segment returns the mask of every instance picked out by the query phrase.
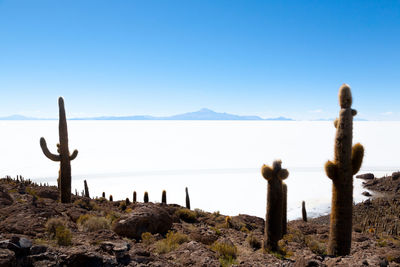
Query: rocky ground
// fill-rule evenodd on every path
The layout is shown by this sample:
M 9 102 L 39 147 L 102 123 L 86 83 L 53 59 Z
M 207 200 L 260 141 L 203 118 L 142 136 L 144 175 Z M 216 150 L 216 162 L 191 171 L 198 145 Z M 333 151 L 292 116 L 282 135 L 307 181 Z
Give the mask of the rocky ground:
M 177 205 L 168 205 L 157 203 L 126 203 L 126 201 L 110 201 L 103 198 L 96 199 L 74 196 L 72 204 L 62 204 L 57 201 L 57 187 L 39 186 L 26 181 L 8 178 L 0 179 L 0 266 L 205 266 L 383 266 L 400 266 L 399 216 L 400 212 L 400 181 L 395 175 L 379 179 L 371 178 L 365 180 L 365 187 L 369 190 L 375 190 L 379 195 L 354 206 L 354 229 L 351 255 L 344 257 L 328 257 L 325 252 L 329 231 L 329 216 L 312 219 L 307 222 L 299 221 L 288 222 L 288 232 L 280 242 L 281 251 L 277 253 L 264 253 L 260 247 L 263 237 L 264 219 L 246 215 L 226 217 L 218 213 L 210 213 L 199 210 L 191 211 Z

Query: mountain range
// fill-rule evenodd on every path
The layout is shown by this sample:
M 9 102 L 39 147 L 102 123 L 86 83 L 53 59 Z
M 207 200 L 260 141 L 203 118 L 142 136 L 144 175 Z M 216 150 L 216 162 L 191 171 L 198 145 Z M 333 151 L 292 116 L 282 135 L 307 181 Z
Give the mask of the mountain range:
M 125 116 L 106 116 L 94 117 L 74 118 L 69 119 L 71 120 L 255 120 L 286 121 L 291 121 L 294 119 L 284 117 L 270 118 L 264 119 L 258 116 L 243 116 L 225 113 L 216 112 L 206 108 L 204 108 L 198 111 L 185 113 L 171 116 L 161 117 L 149 116 L 145 115 Z M 41 118 L 27 117 L 20 115 L 13 115 L 6 117 L 0 117 L 0 120 L 55 120 L 53 119 L 45 119 Z

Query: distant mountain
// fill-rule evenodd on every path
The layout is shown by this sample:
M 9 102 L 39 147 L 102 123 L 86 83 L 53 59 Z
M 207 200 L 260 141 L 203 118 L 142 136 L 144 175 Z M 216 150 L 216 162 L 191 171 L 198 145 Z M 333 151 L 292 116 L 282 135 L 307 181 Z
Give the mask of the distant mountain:
M 0 117 L 0 120 L 39 120 L 36 118 L 28 117 L 20 115 L 13 115 L 5 117 Z
M 243 116 L 225 113 L 219 113 L 206 108 L 200 110 L 195 112 L 190 112 L 171 116 L 163 117 L 158 117 L 142 115 L 132 116 L 105 116 L 97 117 L 77 118 L 73 118 L 70 120 L 253 120 L 288 121 L 292 121 L 292 119 L 283 117 L 271 118 L 264 119 L 258 116 Z M 37 118 L 31 118 L 19 115 L 14 115 L 12 116 L 0 118 L 0 120 L 40 120 Z

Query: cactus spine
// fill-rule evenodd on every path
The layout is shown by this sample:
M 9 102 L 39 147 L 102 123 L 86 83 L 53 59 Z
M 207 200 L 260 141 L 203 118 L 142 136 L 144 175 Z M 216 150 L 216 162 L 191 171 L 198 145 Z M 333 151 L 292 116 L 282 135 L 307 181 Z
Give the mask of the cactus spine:
M 335 120 L 334 125 L 336 129 L 334 161 L 330 161 L 326 162 L 325 167 L 326 174 L 332 181 L 332 200 L 330 220 L 330 233 L 328 247 L 328 254 L 338 256 L 349 255 L 351 247 L 352 223 L 353 187 L 353 175 L 359 171 L 362 163 L 364 153 L 364 149 L 361 144 L 357 144 L 352 147 L 353 116 L 357 114 L 356 110 L 351 108 L 352 102 L 352 98 L 350 88 L 347 84 L 343 84 L 339 90 L 339 102 L 341 109 L 339 114 L 339 118 Z
M 149 202 L 149 198 L 147 190 L 144 194 L 144 203 L 148 203 Z
M 186 195 L 186 208 L 190 210 L 190 200 L 187 186 L 185 189 Z
M 305 201 L 302 201 L 302 218 L 304 222 L 307 222 L 307 214 L 306 210 Z
M 286 179 L 289 174 L 287 170 L 281 168 L 281 162 L 282 161 L 278 160 L 273 162 L 272 168 L 266 165 L 263 165 L 261 171 L 263 176 L 268 182 L 267 204 L 266 215 L 265 228 L 264 241 L 263 245 L 265 250 L 278 251 L 278 241 L 281 239 L 282 235 L 283 192 L 282 180 Z
M 163 190 L 162 193 L 162 204 L 167 204 L 167 201 L 166 190 Z
M 71 203 L 71 168 L 70 161 L 75 159 L 79 152 L 76 150 L 71 154 L 69 153 L 68 142 L 68 136 L 66 115 L 65 114 L 64 101 L 62 97 L 58 98 L 59 108 L 59 134 L 58 155 L 51 153 L 48 148 L 45 139 L 42 137 L 40 140 L 40 145 L 45 156 L 51 160 L 60 162 L 60 170 L 59 175 L 60 183 L 59 181 L 60 198 L 62 203 Z
M 84 180 L 84 191 L 85 197 L 90 198 L 89 191 L 88 187 L 87 182 L 88 181 Z
M 286 183 L 283 182 L 282 185 L 282 191 L 283 195 L 282 197 L 283 205 L 282 203 L 283 208 L 282 217 L 282 238 L 283 236 L 283 235 L 287 234 L 287 187 Z

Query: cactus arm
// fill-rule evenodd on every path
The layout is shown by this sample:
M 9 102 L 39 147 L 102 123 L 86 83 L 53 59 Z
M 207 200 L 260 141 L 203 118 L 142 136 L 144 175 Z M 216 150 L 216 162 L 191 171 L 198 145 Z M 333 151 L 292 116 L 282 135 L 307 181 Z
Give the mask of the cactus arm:
M 330 161 L 327 161 L 325 165 L 325 170 L 326 174 L 330 179 L 335 180 L 337 177 L 337 168 L 338 168 L 336 164 Z
M 61 159 L 59 155 L 52 154 L 49 150 L 46 143 L 45 139 L 42 137 L 40 140 L 40 145 L 45 156 L 51 160 L 54 161 L 60 161 Z
M 337 128 L 339 120 L 337 117 L 334 121 L 334 127 Z
M 352 110 L 352 115 L 353 117 L 357 115 L 357 110 L 353 109 Z
M 351 159 L 352 165 L 352 171 L 353 175 L 357 173 L 360 170 L 364 155 L 364 150 L 363 146 L 359 143 L 358 143 L 353 146 L 352 151 Z
M 78 154 L 78 150 L 74 150 L 72 154 L 71 154 L 69 158 L 70 160 L 74 160 L 77 156 Z
M 282 180 L 284 180 L 288 177 L 289 173 L 287 170 L 288 169 L 281 169 L 278 173 L 278 177 Z
M 261 172 L 263 176 L 267 181 L 272 178 L 273 171 L 271 167 L 267 165 L 264 164 L 261 169 Z

